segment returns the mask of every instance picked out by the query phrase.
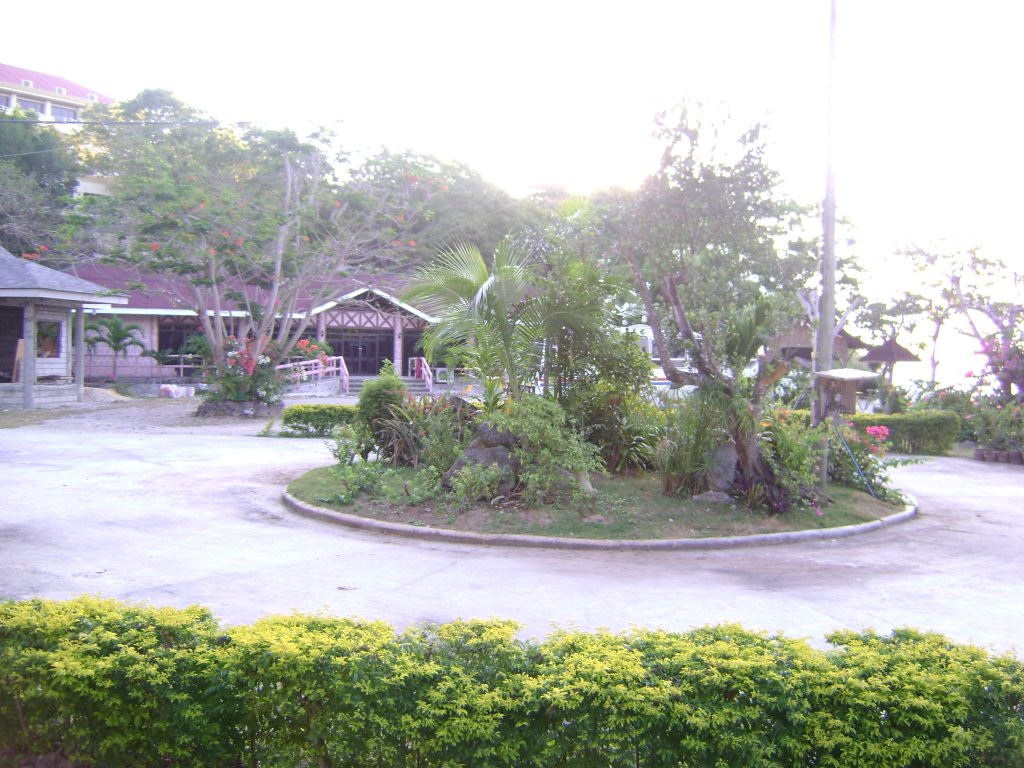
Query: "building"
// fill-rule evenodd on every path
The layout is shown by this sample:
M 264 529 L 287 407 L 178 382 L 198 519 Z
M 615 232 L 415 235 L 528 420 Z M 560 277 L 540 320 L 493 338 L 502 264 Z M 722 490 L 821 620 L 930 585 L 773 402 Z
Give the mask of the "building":
M 9 112 L 15 108 L 36 113 L 42 121 L 61 123 L 79 120 L 84 109 L 94 104 L 112 104 L 114 99 L 65 78 L 6 64 L 0 64 L 0 113 Z
M 61 404 L 83 400 L 85 372 L 84 333 L 86 308 L 95 309 L 126 301 L 125 297 L 111 293 L 101 286 L 12 255 L 0 246 L 0 407 L 16 405 L 31 409 L 35 404 Z
M 375 376 L 385 361 L 392 361 L 400 374 L 412 375 L 410 359 L 422 356 L 419 345 L 423 331 L 435 319 L 426 313 L 398 299 L 409 280 L 408 276 L 359 273 L 333 281 L 330 292 L 333 298 L 316 306 L 308 304 L 297 309 L 311 316 L 307 337 L 330 344 L 335 354 L 344 357 L 349 373 L 354 376 Z M 96 319 L 112 313 L 139 327 L 138 338 L 145 349 L 165 353 L 161 361 L 145 355 L 142 348 L 131 348 L 117 366 L 118 375 L 127 378 L 171 378 L 195 375 L 189 359 L 182 357 L 179 352 L 189 336 L 202 334 L 188 279 L 166 274 L 145 274 L 132 267 L 82 263 L 74 268 L 73 275 L 128 298 L 124 306 L 98 307 L 92 311 Z M 85 359 L 85 373 L 90 379 L 109 377 L 113 375 L 113 353 L 98 344 Z M 223 314 L 240 318 L 245 315 L 241 310 L 228 310 Z M 253 287 L 234 286 L 234 290 L 259 291 Z M 225 297 L 225 306 L 232 303 Z

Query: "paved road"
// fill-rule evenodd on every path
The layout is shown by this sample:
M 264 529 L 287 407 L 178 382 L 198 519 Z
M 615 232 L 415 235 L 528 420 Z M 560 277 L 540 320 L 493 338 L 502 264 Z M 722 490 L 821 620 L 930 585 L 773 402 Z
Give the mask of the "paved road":
M 254 435 L 263 424 L 201 423 L 185 414 L 183 403 L 152 402 L 144 406 L 80 412 L 40 424 L 0 430 L 0 596 L 64 598 L 85 592 L 162 605 L 206 604 L 226 623 L 245 623 L 266 614 L 299 611 L 382 618 L 400 626 L 415 622 L 494 616 L 518 619 L 527 634 L 543 637 L 553 626 L 621 630 L 633 625 L 679 629 L 724 621 L 809 639 L 818 646 L 832 629 L 913 626 L 1002 650 L 1024 650 L 1024 468 L 943 458 L 898 470 L 899 483 L 919 499 L 921 516 L 909 523 L 858 537 L 809 543 L 715 551 L 649 552 L 572 552 L 493 548 L 410 540 L 337 528 L 287 512 L 278 499 L 285 482 L 304 471 L 332 461 L 322 441 L 261 439 Z

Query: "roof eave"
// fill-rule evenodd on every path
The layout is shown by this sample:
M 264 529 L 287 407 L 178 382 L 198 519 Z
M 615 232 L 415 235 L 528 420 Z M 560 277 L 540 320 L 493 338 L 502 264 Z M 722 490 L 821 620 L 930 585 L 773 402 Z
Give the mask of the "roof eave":
M 15 288 L 0 288 L 0 298 L 37 299 L 44 299 L 77 303 L 127 304 L 128 297 L 120 294 L 110 295 L 80 293 L 69 291 L 63 291 L 52 289 Z

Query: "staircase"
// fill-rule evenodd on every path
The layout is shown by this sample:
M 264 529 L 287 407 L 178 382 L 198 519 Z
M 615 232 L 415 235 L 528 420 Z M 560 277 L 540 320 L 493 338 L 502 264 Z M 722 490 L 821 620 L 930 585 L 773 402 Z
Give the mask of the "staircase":
M 418 399 L 428 395 L 425 383 L 420 379 L 412 377 L 401 377 L 408 391 L 413 398 Z M 364 383 L 377 378 L 376 376 L 350 376 L 349 383 L 349 396 L 358 398 Z

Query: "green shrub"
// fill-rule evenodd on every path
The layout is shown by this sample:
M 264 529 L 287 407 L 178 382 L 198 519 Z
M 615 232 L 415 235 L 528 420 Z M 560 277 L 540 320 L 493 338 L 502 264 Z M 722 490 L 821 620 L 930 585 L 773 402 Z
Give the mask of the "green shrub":
M 354 423 L 359 415 L 358 408 L 353 405 L 323 404 L 302 404 L 286 406 L 282 413 L 282 426 L 294 433 L 303 436 L 315 436 L 322 437 L 329 436 L 336 427 Z
M 875 497 L 895 504 L 904 502 L 903 494 L 892 487 L 888 472 L 889 468 L 907 462 L 896 459 L 885 459 L 889 438 L 888 428 L 883 425 L 866 426 L 864 432 L 849 424 L 845 424 L 836 429 L 830 426 L 828 433 L 830 442 L 828 475 L 831 482 L 869 492 Z
M 497 411 L 483 414 L 480 418 L 485 423 L 501 432 L 506 432 L 516 436 L 518 443 L 514 451 L 522 466 L 520 474 L 523 495 L 527 503 L 541 502 L 567 488 L 576 489 L 578 473 L 601 472 L 602 466 L 597 448 L 584 440 L 568 425 L 565 412 L 557 402 L 535 395 L 524 395 L 519 400 L 510 401 Z
M 895 414 L 844 414 L 840 417 L 862 433 L 870 426 L 884 426 L 888 429 L 892 449 L 896 452 L 919 455 L 942 455 L 948 453 L 954 444 L 960 431 L 960 418 L 952 411 L 927 409 Z M 809 411 L 798 410 L 790 412 L 792 418 L 800 418 L 809 424 L 810 418 Z
M 618 389 L 609 384 L 598 382 L 589 387 L 572 389 L 565 407 L 570 419 L 587 441 L 598 447 L 606 469 L 611 472 L 623 472 L 633 469 L 652 469 L 655 448 L 665 421 L 664 412 L 645 395 Z
M 818 508 L 819 498 L 814 490 L 821 458 L 821 447 L 824 440 L 825 427 L 812 428 L 806 421 L 792 418 L 789 412 L 782 409 L 768 409 L 763 420 L 760 443 L 763 457 L 771 464 L 776 476 L 791 499 Z
M 393 478 L 397 471 L 380 461 L 372 461 L 363 460 L 339 464 L 332 468 L 337 490 L 331 496 L 319 498 L 319 502 L 347 505 L 352 503 L 360 494 L 377 495 L 382 491 L 382 486 Z
M 90 597 L 63 602 L 40 601 L 0 603 L 0 743 L 16 757 L 50 753 L 95 766 L 373 766 L 395 768 L 489 767 L 676 768 L 680 766 L 885 768 L 1020 768 L 1024 763 L 1024 662 L 912 630 L 896 630 L 889 634 L 838 632 L 828 638 L 834 649 L 823 653 L 804 642 L 727 625 L 676 633 L 641 629 L 625 633 L 560 631 L 541 642 L 519 640 L 514 622 L 490 620 L 413 627 L 398 634 L 386 623 L 305 615 L 269 618 L 221 631 L 206 609 L 145 608 Z
M 454 501 L 459 505 L 469 505 L 477 501 L 494 499 L 498 488 L 510 475 L 510 470 L 504 469 L 496 465 L 485 466 L 481 464 L 466 464 L 451 476 L 450 482 Z
M 86 597 L 66 602 L 38 601 L 0 604 L 0 743 L 36 753 L 61 752 L 70 758 L 107 765 L 160 766 L 169 764 L 218 765 L 231 753 L 233 720 L 229 717 L 212 717 L 220 705 L 219 691 L 213 683 L 219 667 L 214 641 L 220 630 L 206 608 L 154 609 L 122 604 L 112 600 Z
M 872 426 L 884 426 L 888 428 L 892 448 L 895 452 L 918 455 L 944 455 L 951 450 L 960 431 L 960 418 L 955 412 L 940 410 L 925 410 L 905 413 L 889 414 L 857 414 L 846 418 L 861 432 Z
M 956 438 L 956 442 L 977 441 L 978 436 L 975 430 L 974 419 L 976 407 L 972 393 L 951 387 L 926 392 L 912 407 L 912 412 L 943 410 L 955 412 L 960 420 L 960 430 Z
M 401 650 L 390 627 L 386 623 L 302 616 L 271 617 L 249 625 L 231 629 L 221 655 L 223 682 L 241 726 L 240 761 L 247 765 L 287 766 L 320 765 L 374 765 L 383 756 L 392 758 L 399 747 L 389 735 L 395 733 L 399 725 L 392 711 L 392 699 L 404 686 L 403 676 L 415 672 L 408 663 L 403 664 Z
M 385 421 L 393 418 L 396 410 L 406 404 L 409 396 L 404 382 L 395 372 L 392 363 L 386 363 L 378 377 L 365 382 L 360 393 L 357 408 L 359 419 L 365 428 L 370 440 L 369 450 L 380 451 L 385 437 L 383 425 Z
M 667 414 L 665 427 L 654 453 L 654 466 L 661 479 L 663 493 L 669 497 L 679 494 L 694 495 L 708 490 L 714 452 L 718 446 L 729 440 L 726 424 L 726 405 L 719 393 L 708 389 L 696 391 L 673 405 Z

